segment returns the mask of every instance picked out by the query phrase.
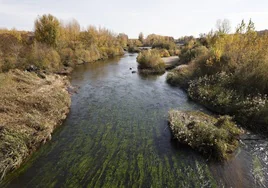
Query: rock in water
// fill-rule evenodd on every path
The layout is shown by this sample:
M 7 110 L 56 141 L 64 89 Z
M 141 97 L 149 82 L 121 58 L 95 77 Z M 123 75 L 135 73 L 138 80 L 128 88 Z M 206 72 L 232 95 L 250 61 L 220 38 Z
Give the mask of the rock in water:
M 218 160 L 223 160 L 228 159 L 238 146 L 238 142 L 239 136 L 244 132 L 240 129 L 239 129 L 229 116 L 220 116 L 219 119 L 201 112 L 186 112 L 182 111 L 170 110 L 169 113 L 169 124 L 171 128 L 173 134 L 176 139 L 181 143 L 188 145 L 194 149 L 209 157 L 211 156 Z

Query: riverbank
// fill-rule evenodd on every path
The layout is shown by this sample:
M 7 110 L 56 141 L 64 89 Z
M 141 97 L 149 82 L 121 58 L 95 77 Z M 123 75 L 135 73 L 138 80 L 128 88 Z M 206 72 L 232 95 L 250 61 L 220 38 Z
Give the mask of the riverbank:
M 181 65 L 173 70 L 168 74 L 166 79 L 168 83 L 174 86 L 178 86 L 186 91 L 189 97 L 194 101 L 202 105 L 208 109 L 218 114 L 225 115 L 229 115 L 234 117 L 234 120 L 245 128 L 249 129 L 255 133 L 259 133 L 263 135 L 268 135 L 268 129 L 267 124 L 268 102 L 267 95 L 258 94 L 256 95 L 250 95 L 244 96 L 235 89 L 230 89 L 228 86 L 232 79 L 232 76 L 225 73 L 219 73 L 214 75 L 195 78 L 191 77 L 191 66 L 187 65 Z
M 1 73 L 0 76 L 0 139 L 0 181 L 4 178 L 6 174 L 16 169 L 41 145 L 51 139 L 51 135 L 53 131 L 67 116 L 71 102 L 70 96 L 67 90 L 69 83 L 68 78 L 53 74 L 47 75 L 43 74 L 41 79 L 36 73 L 17 70 L 11 70 L 7 73 Z

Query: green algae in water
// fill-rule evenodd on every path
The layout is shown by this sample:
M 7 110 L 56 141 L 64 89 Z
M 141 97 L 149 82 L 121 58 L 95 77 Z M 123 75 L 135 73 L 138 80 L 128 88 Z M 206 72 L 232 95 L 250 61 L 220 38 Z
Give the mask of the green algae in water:
M 260 185 L 264 187 L 265 187 L 265 176 L 264 174 L 265 168 L 262 164 L 260 160 L 257 156 L 254 156 L 253 161 L 253 171 L 252 173 L 255 180 L 255 183 Z

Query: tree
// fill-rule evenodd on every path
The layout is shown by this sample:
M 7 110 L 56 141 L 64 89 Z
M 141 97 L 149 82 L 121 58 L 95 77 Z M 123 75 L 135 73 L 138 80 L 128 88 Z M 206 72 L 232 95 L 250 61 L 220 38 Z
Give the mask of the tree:
M 142 32 L 139 34 L 139 39 L 142 44 L 144 41 L 144 36 Z
M 118 38 L 119 41 L 122 47 L 126 47 L 128 42 L 128 35 L 124 34 L 125 33 L 120 33 L 117 38 Z
M 38 18 L 35 22 L 35 39 L 39 42 L 44 43 L 50 46 L 56 46 L 59 38 L 60 30 L 60 23 L 58 19 L 50 14 L 46 15 L 44 15 Z
M 65 47 L 67 46 L 73 48 L 71 49 L 75 49 L 79 44 L 80 30 L 80 25 L 78 21 L 74 19 L 71 19 L 73 20 L 66 22 L 68 23 L 61 22 L 60 31 L 60 38 L 58 42 L 58 47 Z
M 243 19 L 239 25 L 238 25 L 236 29 L 236 33 L 240 33 L 240 34 L 245 32 L 246 25 L 244 20 Z
M 220 34 L 228 34 L 231 30 L 231 25 L 229 20 L 227 19 L 222 20 L 224 21 L 220 20 L 217 20 L 216 29 L 217 27 L 217 32 Z
M 72 20 L 65 25 L 66 33 L 67 31 L 68 40 L 73 41 L 77 41 L 80 33 L 80 25 L 78 21 L 74 19 Z
M 250 18 L 247 28 L 247 32 L 254 32 L 255 30 L 255 25 Z

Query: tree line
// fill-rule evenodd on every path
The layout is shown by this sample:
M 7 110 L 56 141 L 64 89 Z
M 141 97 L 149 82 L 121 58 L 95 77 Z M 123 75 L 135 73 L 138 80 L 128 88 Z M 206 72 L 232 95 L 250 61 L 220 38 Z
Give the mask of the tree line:
M 0 31 L 0 72 L 5 72 L 12 68 L 26 69 L 28 66 L 33 65 L 40 69 L 50 71 L 57 71 L 66 66 L 76 66 L 74 65 L 87 62 L 91 62 L 123 54 L 123 48 L 126 47 L 128 38 L 127 35 L 120 34 L 118 35 L 105 28 L 90 26 L 86 29 L 82 30 L 80 25 L 75 19 L 67 22 L 60 22 L 57 18 L 49 14 L 38 17 L 35 21 L 34 26 L 34 32 L 32 32 L 2 29 Z

